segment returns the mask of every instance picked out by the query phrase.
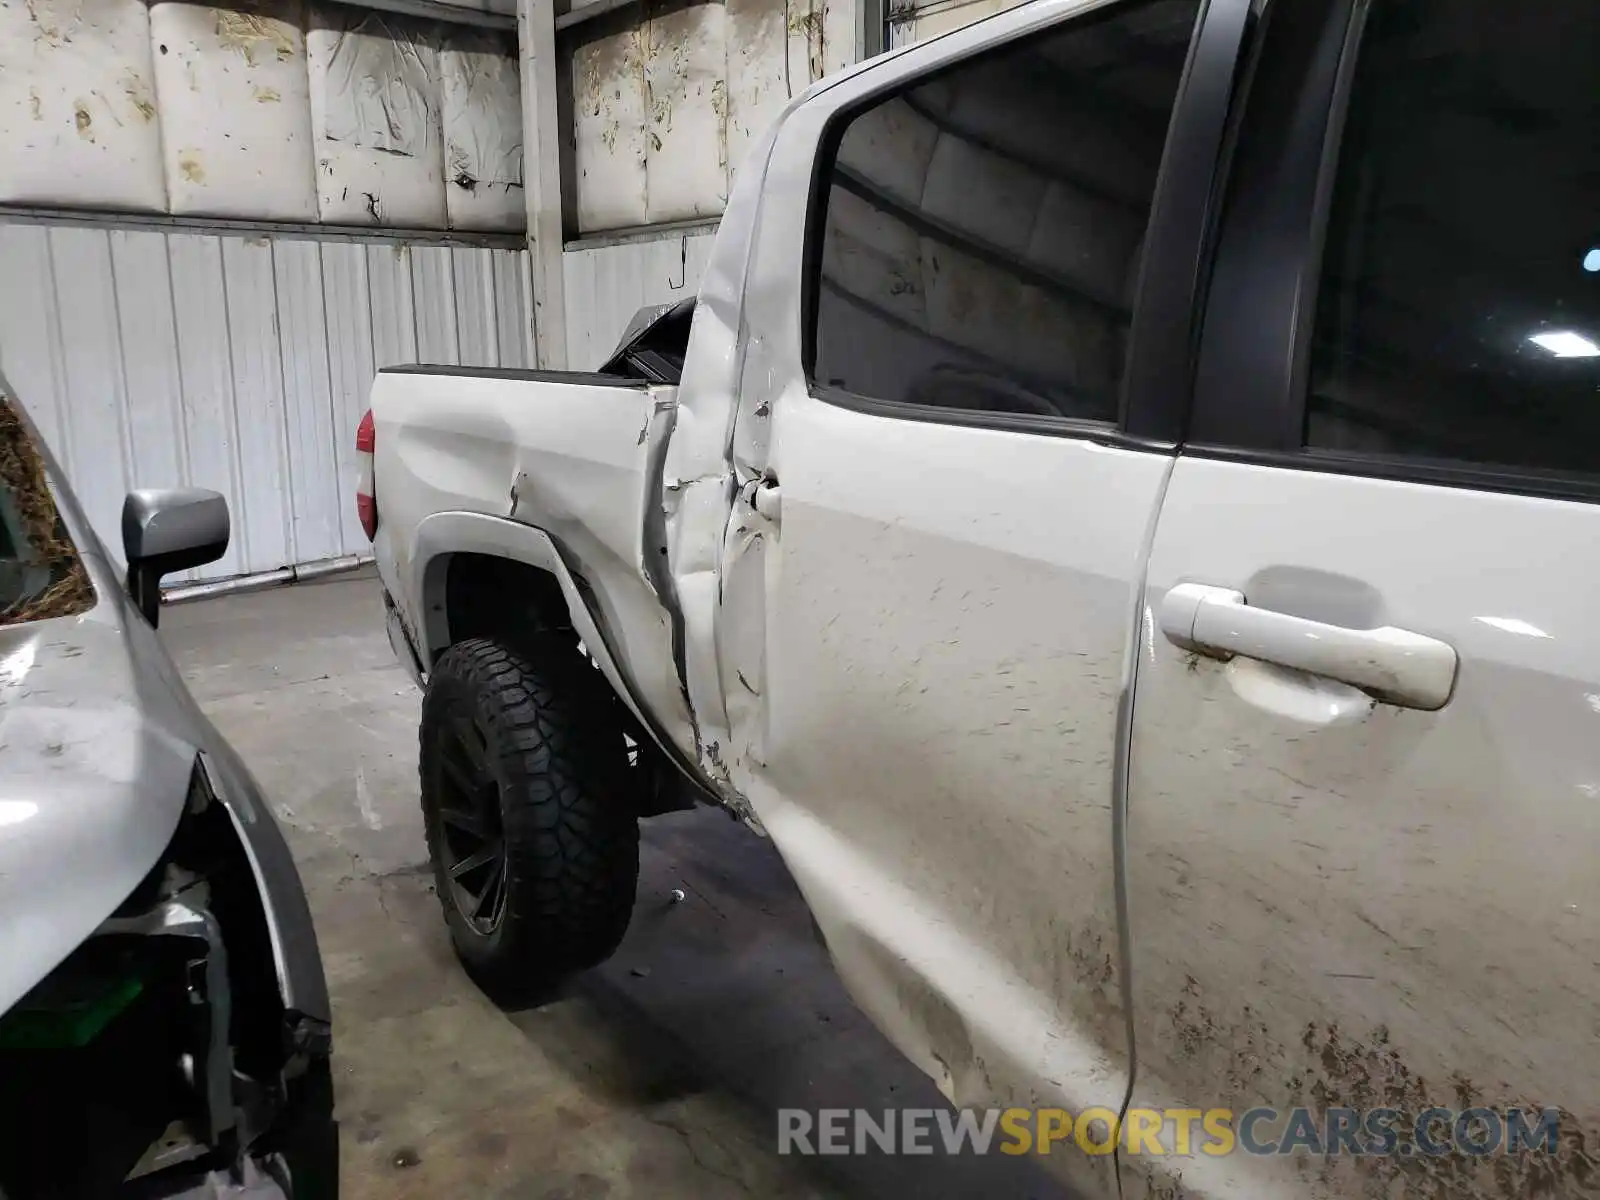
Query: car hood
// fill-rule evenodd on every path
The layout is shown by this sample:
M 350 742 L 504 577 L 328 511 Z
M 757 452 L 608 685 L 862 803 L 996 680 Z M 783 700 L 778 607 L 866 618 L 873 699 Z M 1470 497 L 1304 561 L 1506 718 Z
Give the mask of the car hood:
M 125 624 L 130 618 L 118 601 L 101 591 L 98 607 L 83 615 L 0 627 L 0 920 L 4 921 L 4 951 L 0 955 L 0 1013 L 7 1010 L 111 915 L 162 857 L 182 813 L 195 760 L 194 730 L 166 681 L 135 657 Z

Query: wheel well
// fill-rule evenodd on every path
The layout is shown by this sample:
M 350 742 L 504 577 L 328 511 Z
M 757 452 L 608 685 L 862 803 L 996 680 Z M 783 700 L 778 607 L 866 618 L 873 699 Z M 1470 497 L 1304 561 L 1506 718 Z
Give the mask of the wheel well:
M 474 637 L 492 638 L 515 646 L 533 635 L 556 633 L 576 642 L 577 637 L 560 583 L 552 573 L 519 561 L 474 553 L 452 554 L 447 565 L 443 599 L 447 636 L 443 643 L 432 648 L 431 657 L 434 661 L 452 644 Z
M 575 647 L 580 641 L 558 578 L 550 572 L 523 562 L 484 554 L 465 552 L 451 555 L 446 564 L 443 592 L 445 638 L 430 648 L 430 668 L 449 647 L 468 638 L 487 638 L 526 650 L 535 639 L 554 637 Z M 639 724 L 620 697 L 616 697 L 615 717 L 633 745 L 632 762 L 645 776 L 636 787 L 640 816 L 692 807 L 699 786 L 689 783 Z

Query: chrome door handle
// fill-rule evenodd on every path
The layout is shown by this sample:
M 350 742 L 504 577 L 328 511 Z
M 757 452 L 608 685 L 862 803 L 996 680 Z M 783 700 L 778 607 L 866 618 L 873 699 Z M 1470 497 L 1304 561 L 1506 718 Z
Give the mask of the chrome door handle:
M 1182 648 L 1225 660 L 1237 655 L 1348 683 L 1391 705 L 1428 710 L 1440 709 L 1451 697 L 1459 661 L 1454 648 L 1443 641 L 1398 628 L 1350 629 L 1248 605 L 1240 591 L 1190 582 L 1173 587 L 1161 601 L 1158 620 L 1167 639 Z

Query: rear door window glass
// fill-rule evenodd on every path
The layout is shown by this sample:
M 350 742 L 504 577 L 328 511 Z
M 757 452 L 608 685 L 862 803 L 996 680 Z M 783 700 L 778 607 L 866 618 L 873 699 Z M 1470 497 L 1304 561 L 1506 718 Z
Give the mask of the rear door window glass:
M 1108 6 L 949 68 L 844 116 L 832 158 L 824 163 L 818 276 L 814 278 L 814 381 L 864 398 L 929 408 L 1116 422 L 1141 254 L 1168 128 L 1200 6 L 1196 0 L 1157 0 Z

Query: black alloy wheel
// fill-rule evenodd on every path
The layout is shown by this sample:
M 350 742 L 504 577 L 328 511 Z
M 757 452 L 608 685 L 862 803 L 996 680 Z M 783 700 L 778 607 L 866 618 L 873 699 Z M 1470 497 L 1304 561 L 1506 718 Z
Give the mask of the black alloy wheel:
M 489 936 L 500 926 L 506 911 L 506 853 L 500 806 L 500 786 L 490 766 L 485 735 L 471 713 L 456 713 L 447 724 L 439 758 L 443 769 L 438 807 L 444 868 L 454 905 L 475 932 Z

